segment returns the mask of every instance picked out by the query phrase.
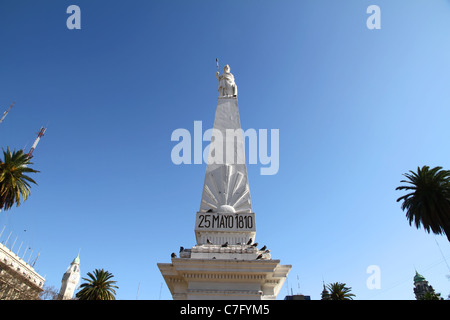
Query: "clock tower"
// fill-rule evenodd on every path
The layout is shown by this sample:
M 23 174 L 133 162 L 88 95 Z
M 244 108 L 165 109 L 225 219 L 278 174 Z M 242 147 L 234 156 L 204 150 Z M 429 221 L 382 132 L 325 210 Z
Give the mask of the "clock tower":
M 74 292 L 79 282 L 80 278 L 80 264 L 79 253 L 76 258 L 72 262 L 64 274 L 62 279 L 62 283 L 60 291 L 58 297 L 59 300 L 69 300 L 73 299 Z

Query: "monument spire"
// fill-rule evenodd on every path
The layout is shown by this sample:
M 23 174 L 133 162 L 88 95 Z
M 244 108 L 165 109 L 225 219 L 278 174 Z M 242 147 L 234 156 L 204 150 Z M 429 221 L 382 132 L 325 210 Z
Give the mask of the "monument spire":
M 206 243 L 208 238 L 211 242 L 246 243 L 250 238 L 254 239 L 256 234 L 254 214 L 252 210 L 245 157 L 245 151 L 243 133 L 241 126 L 237 100 L 237 87 L 233 74 L 231 74 L 229 65 L 225 65 L 223 74 L 219 76 L 218 70 L 216 76 L 219 82 L 219 94 L 212 135 L 199 213 L 197 214 L 196 235 L 198 244 Z
M 197 244 L 189 249 L 180 246 L 179 257 L 173 252 L 171 256 L 171 263 L 157 263 L 159 268 L 174 299 L 242 299 L 263 300 L 276 298 L 291 268 L 291 265 L 281 265 L 279 260 L 272 259 L 270 252 L 265 245 L 258 249 L 255 239 L 256 234 L 255 215 L 252 209 L 245 158 L 244 140 L 240 122 L 237 99 L 237 87 L 234 77 L 231 73 L 229 65 L 225 65 L 223 74 L 215 73 L 219 83 L 218 89 L 219 93 L 200 207 L 196 215 L 195 230 Z

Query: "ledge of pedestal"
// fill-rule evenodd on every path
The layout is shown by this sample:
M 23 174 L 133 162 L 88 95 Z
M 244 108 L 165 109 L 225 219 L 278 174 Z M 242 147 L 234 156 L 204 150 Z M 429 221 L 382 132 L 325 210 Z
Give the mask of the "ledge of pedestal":
M 180 258 L 203 259 L 219 259 L 234 260 L 232 259 L 241 260 L 253 260 L 257 259 L 266 260 L 271 260 L 271 255 L 267 252 L 258 250 L 256 247 L 245 245 L 228 245 L 225 247 L 218 245 L 197 245 L 190 249 L 186 249 L 180 252 Z
M 291 265 L 280 265 L 280 260 L 255 260 L 219 259 L 207 259 L 173 258 L 171 264 L 157 264 L 174 298 L 175 299 L 275 299 L 283 284 L 291 268 Z

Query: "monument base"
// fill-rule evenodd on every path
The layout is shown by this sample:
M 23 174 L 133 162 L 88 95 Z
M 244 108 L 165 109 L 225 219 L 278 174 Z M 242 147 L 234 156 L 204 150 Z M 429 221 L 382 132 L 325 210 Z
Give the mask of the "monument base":
M 235 245 L 224 247 L 213 245 L 199 245 L 181 252 L 179 258 L 172 258 L 172 263 L 161 263 L 157 264 L 171 293 L 174 300 L 275 300 L 291 268 L 291 265 L 280 265 L 280 260 L 272 260 L 269 253 L 263 253 L 254 247 L 242 245 Z

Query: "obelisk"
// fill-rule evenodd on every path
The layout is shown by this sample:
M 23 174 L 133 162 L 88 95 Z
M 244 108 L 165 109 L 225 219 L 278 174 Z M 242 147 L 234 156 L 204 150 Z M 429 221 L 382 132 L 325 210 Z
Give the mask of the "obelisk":
M 228 65 L 225 65 L 223 74 L 215 73 L 219 83 L 219 93 L 200 207 L 196 215 L 195 225 L 196 245 L 190 249 L 180 248 L 179 255 L 172 253 L 172 263 L 158 263 L 159 268 L 174 299 L 230 299 L 259 300 L 276 298 L 291 268 L 291 265 L 280 265 L 280 261 L 272 259 L 270 251 L 255 242 L 256 231 L 255 214 L 252 210 L 245 156 L 244 140 L 240 122 L 237 99 L 237 85 Z
M 218 244 L 246 244 L 250 239 L 254 240 L 256 233 L 255 216 L 252 210 L 247 171 L 245 160 L 245 152 L 243 132 L 241 127 L 237 99 L 237 87 L 234 81 L 234 77 L 230 72 L 230 68 L 227 64 L 222 75 L 215 74 L 219 81 L 219 94 L 205 178 L 200 207 L 196 217 L 195 229 L 197 244 L 211 243 Z

